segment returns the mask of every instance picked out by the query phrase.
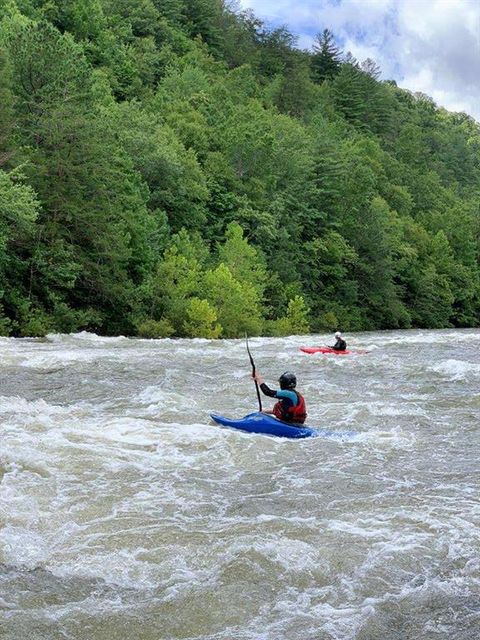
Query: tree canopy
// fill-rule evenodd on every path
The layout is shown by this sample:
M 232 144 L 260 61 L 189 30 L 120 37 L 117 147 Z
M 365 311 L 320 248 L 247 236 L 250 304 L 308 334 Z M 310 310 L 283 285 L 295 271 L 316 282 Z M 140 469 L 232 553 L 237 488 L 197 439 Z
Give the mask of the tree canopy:
M 384 81 L 375 60 L 358 61 L 341 51 L 330 28 L 319 32 L 310 51 L 299 50 L 296 37 L 286 27 L 270 28 L 253 14 L 221 0 L 9 0 L 0 6 L 0 334 L 22 336 L 83 330 L 140 336 L 233 337 L 249 334 L 282 335 L 319 330 L 467 326 L 480 325 L 480 126 L 470 116 L 441 109 L 427 96 L 398 88 L 393 81 Z

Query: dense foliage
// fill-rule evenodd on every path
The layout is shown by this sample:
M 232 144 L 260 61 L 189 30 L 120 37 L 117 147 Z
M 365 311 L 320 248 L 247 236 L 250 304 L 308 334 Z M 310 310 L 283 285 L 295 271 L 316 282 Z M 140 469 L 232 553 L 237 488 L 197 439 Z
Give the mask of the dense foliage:
M 411 93 L 379 79 L 379 69 L 371 59 L 361 63 L 340 51 L 328 29 L 319 34 L 311 51 L 299 51 L 294 36 L 284 28 L 270 29 L 253 15 L 216 0 L 4 0 L 0 5 L 0 333 L 27 336 L 86 329 L 100 333 L 157 336 L 232 337 L 248 334 L 282 335 L 320 330 L 425 327 L 478 326 L 480 306 L 480 127 L 471 117 L 439 109 L 427 96 Z

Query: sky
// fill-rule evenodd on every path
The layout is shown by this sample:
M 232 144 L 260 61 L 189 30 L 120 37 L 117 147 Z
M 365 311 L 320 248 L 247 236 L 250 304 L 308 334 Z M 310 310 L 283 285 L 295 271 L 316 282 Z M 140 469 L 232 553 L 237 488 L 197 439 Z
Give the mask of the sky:
M 382 79 L 394 79 L 399 86 L 414 92 L 420 91 L 432 97 L 437 104 L 451 111 L 464 111 L 480 122 L 480 0 L 239 0 L 242 9 L 251 8 L 257 16 L 273 27 L 284 25 L 298 38 L 298 46 L 303 49 L 310 49 L 316 34 L 327 28 L 332 31 L 344 52 L 350 51 L 360 62 L 371 57 L 382 69 Z

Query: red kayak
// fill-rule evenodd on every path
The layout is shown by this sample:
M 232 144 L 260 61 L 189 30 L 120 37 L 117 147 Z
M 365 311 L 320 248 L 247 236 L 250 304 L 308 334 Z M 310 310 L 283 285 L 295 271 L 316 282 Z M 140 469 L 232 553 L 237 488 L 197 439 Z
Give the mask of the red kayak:
M 344 355 L 353 354 L 365 354 L 369 352 L 365 350 L 346 350 L 342 351 L 333 349 L 329 347 L 300 347 L 300 350 L 306 353 L 311 354 L 319 353 L 326 354 Z

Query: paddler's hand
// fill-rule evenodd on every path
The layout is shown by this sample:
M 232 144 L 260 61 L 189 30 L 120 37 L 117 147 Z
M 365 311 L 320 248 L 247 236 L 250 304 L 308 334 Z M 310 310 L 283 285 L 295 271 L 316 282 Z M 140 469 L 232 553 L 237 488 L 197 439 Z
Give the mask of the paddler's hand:
M 252 373 L 252 377 L 259 385 L 263 384 L 264 381 L 262 376 L 257 372 L 254 376 Z

